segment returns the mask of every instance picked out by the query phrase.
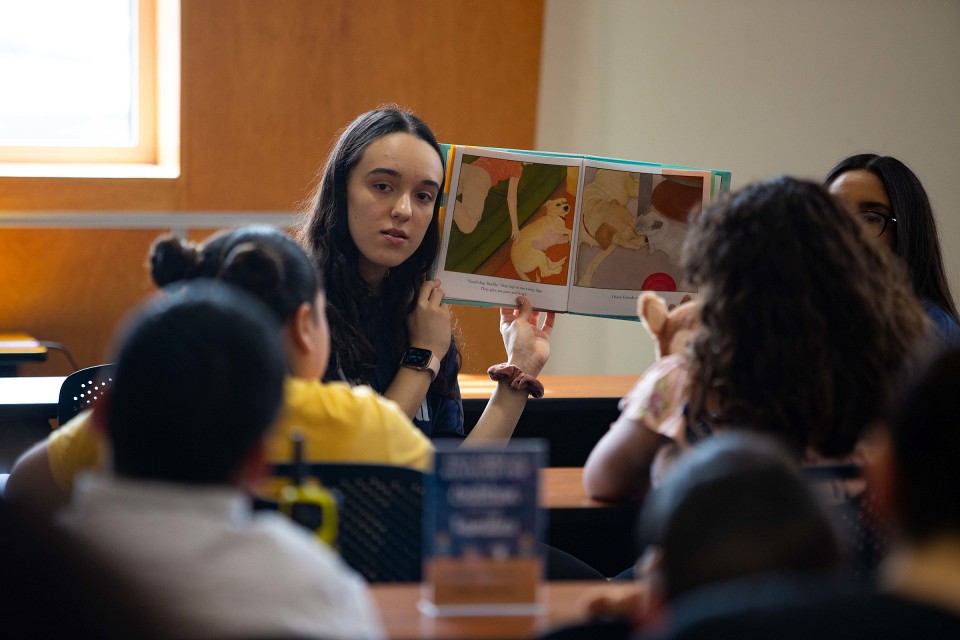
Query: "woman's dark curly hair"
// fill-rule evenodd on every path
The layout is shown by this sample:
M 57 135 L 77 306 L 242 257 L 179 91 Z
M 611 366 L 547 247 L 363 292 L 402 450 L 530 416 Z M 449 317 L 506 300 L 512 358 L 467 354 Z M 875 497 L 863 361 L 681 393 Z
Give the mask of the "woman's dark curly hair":
M 400 265 L 390 269 L 377 298 L 360 274 L 358 249 L 348 229 L 347 188 L 350 175 L 369 145 L 382 137 L 396 133 L 405 133 L 423 140 L 435 149 L 443 166 L 444 158 L 437 140 L 428 125 L 412 113 L 390 105 L 361 114 L 343 130 L 329 155 L 313 197 L 312 204 L 299 229 L 299 240 L 325 276 L 325 287 L 334 361 L 348 379 L 368 382 L 377 360 L 373 344 L 363 329 L 363 319 L 370 304 L 378 304 L 382 314 L 381 330 L 388 338 L 393 356 L 398 362 L 409 341 L 405 318 L 414 308 L 419 288 L 427 278 L 437 257 L 439 242 L 439 210 L 442 199 L 436 198 L 434 213 L 423 240 L 413 255 Z M 445 362 L 431 388 L 446 394 L 447 381 L 442 378 L 447 366 Z M 459 357 L 455 342 L 451 338 L 451 347 L 444 359 Z
M 783 176 L 746 187 L 710 208 L 693 223 L 684 248 L 684 266 L 687 278 L 701 289 L 703 329 L 692 343 L 690 418 L 774 433 L 801 454 L 808 446 L 826 457 L 849 454 L 886 393 L 889 379 L 906 361 L 915 343 L 924 335 L 927 321 L 898 263 L 863 240 L 858 222 L 841 208 L 820 185 Z

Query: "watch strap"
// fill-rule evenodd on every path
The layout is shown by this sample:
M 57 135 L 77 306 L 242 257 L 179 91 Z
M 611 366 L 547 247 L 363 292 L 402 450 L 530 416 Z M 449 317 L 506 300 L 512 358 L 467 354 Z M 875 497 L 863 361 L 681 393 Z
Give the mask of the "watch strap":
M 431 372 L 431 380 L 435 380 L 439 373 L 441 362 L 435 354 L 431 353 L 431 357 L 426 369 Z

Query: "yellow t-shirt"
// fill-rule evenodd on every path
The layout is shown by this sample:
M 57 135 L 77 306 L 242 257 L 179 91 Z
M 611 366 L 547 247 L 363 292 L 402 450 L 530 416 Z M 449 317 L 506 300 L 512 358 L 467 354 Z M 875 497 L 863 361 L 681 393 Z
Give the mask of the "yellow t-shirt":
M 425 471 L 431 468 L 434 448 L 428 438 L 406 417 L 395 403 L 380 396 L 368 387 L 352 387 L 344 383 L 287 378 L 284 391 L 284 405 L 267 439 L 267 458 L 271 461 L 289 461 L 292 455 L 291 432 L 296 429 L 304 435 L 304 459 L 313 462 L 348 462 L 386 464 L 414 467 Z M 60 489 L 72 493 L 73 480 L 78 471 L 99 467 L 103 458 L 102 445 L 91 429 L 90 411 L 82 413 L 51 434 L 47 445 L 52 474 Z
M 414 467 L 426 471 L 432 466 L 433 446 L 429 440 L 393 402 L 380 396 L 371 388 L 363 386 L 353 387 L 341 382 L 321 383 L 315 380 L 288 378 L 285 387 L 285 403 L 267 441 L 267 458 L 271 461 L 289 461 L 292 456 L 291 432 L 299 429 L 304 438 L 304 459 L 308 461 L 374 463 Z
M 47 452 L 52 474 L 58 486 L 67 493 L 72 493 L 74 479 L 78 471 L 99 468 L 104 456 L 103 452 L 104 444 L 92 431 L 92 412 L 87 410 L 80 413 L 64 425 L 53 431 L 47 441 Z
M 434 449 L 432 443 L 393 402 L 382 397 L 369 387 L 363 386 L 354 387 L 342 382 L 321 383 L 315 380 L 288 378 L 285 389 L 285 403 L 267 441 L 267 460 L 273 462 L 286 462 L 292 459 L 292 432 L 299 431 L 303 436 L 304 447 L 303 459 L 312 462 L 342 462 L 384 464 L 412 467 L 426 471 L 432 467 Z M 268 478 L 257 487 L 256 493 L 274 499 L 289 479 Z

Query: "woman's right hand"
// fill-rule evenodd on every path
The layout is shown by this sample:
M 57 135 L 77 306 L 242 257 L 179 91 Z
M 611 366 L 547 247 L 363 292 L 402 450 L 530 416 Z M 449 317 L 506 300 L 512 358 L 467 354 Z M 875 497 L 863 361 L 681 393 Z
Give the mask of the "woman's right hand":
M 451 340 L 451 325 L 449 305 L 443 302 L 444 291 L 440 288 L 441 281 L 437 280 L 428 280 L 423 283 L 418 294 L 416 306 L 407 316 L 406 321 L 409 334 L 410 346 L 429 350 L 441 360 L 449 349 Z
M 550 352 L 550 337 L 552 332 L 555 316 L 554 312 L 541 313 L 534 310 L 525 296 L 517 296 L 517 308 L 500 308 L 500 329 L 509 363 L 517 366 L 527 374 L 536 377 L 548 360 Z

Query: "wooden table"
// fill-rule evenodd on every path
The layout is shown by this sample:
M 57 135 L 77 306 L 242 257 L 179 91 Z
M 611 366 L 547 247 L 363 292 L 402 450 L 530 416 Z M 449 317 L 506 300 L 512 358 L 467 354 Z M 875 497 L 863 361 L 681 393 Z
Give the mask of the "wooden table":
M 0 332 L 0 377 L 17 376 L 17 365 L 22 362 L 31 361 L 44 361 L 47 357 L 47 348 L 39 343 L 33 336 L 20 332 Z
M 506 639 L 533 638 L 549 630 L 584 620 L 584 603 L 599 593 L 611 595 L 625 595 L 635 587 L 633 583 L 608 583 L 604 581 L 550 582 L 541 584 L 541 598 L 545 605 L 545 611 L 540 615 L 490 617 L 486 616 L 452 617 L 429 617 L 419 612 L 417 605 L 420 595 L 420 584 L 396 584 L 372 585 L 371 590 L 379 608 L 387 636 L 390 640 L 433 639 Z
M 547 510 L 547 541 L 550 545 L 567 552 L 589 564 L 608 577 L 613 577 L 629 567 L 635 562 L 639 551 L 636 544 L 635 527 L 639 505 L 632 503 L 617 503 L 594 500 L 588 496 L 583 486 L 583 469 L 579 467 L 551 467 L 540 470 L 540 506 Z
M 545 375 L 540 377 L 545 387 L 544 398 L 529 399 L 514 433 L 513 438 L 542 438 L 549 443 L 549 466 L 556 467 L 582 467 L 589 452 L 619 414 L 618 403 L 636 381 L 636 375 Z M 466 427 L 471 429 L 481 414 L 496 384 L 485 375 L 461 374 L 458 378 L 462 395 Z
M 605 375 L 597 374 L 595 375 L 543 375 L 539 378 L 544 385 L 545 393 L 541 400 L 562 399 L 609 399 L 614 398 L 618 400 L 636 383 L 638 375 Z M 484 374 L 461 374 L 458 379 L 463 400 L 473 399 L 488 400 L 497 384 Z M 535 399 L 530 400 L 531 405 L 539 401 Z
M 540 476 L 540 506 L 553 511 L 565 509 L 610 510 L 633 509 L 635 504 L 610 502 L 596 500 L 588 496 L 583 485 L 583 467 L 549 467 L 541 469 Z
M 16 419 L 21 420 L 33 420 L 44 421 L 56 418 L 59 392 L 65 376 L 53 376 L 51 377 L 0 377 L 0 420 Z
M 59 389 L 65 377 L 0 377 L 0 473 L 8 473 L 16 459 L 27 449 L 35 443 L 47 437 L 51 430 L 51 419 L 56 418 Z

